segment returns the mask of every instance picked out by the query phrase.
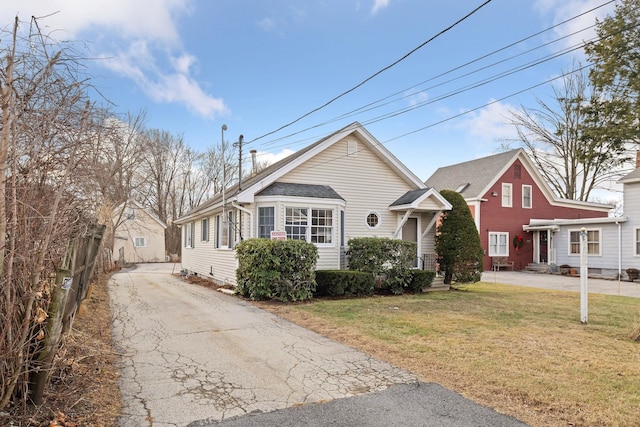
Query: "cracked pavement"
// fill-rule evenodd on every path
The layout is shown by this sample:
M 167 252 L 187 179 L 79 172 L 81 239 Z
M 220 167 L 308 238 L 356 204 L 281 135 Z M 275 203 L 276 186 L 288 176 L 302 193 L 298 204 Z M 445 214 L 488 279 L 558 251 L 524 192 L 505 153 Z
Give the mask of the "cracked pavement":
M 112 311 L 114 316 L 113 332 L 117 349 L 121 354 L 122 373 L 120 384 L 124 407 L 118 421 L 122 427 L 159 426 L 184 426 L 195 422 L 213 423 L 250 413 L 266 412 L 318 402 L 323 402 L 384 390 L 396 384 L 416 384 L 417 380 L 414 375 L 279 318 L 235 297 L 188 283 L 172 275 L 173 264 L 143 264 L 134 269 L 114 274 L 109 284 Z M 174 272 L 181 270 L 178 264 Z

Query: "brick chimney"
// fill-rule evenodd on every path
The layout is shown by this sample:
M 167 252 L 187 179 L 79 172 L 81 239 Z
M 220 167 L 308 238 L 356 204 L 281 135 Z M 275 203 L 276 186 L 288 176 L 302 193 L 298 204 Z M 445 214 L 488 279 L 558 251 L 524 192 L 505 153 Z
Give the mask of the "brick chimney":
M 640 168 L 640 150 L 638 150 L 636 154 L 636 168 Z

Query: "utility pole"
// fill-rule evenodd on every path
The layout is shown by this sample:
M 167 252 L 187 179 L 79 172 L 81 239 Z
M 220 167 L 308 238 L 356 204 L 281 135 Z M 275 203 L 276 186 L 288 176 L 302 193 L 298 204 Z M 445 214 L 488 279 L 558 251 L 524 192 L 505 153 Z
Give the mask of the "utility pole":
M 224 145 L 224 133 L 227 129 L 227 125 L 223 124 L 221 128 L 221 140 L 222 162 L 223 171 L 222 194 L 222 209 L 223 207 L 222 224 L 226 224 L 227 220 L 226 215 L 226 206 L 225 208 L 226 201 L 225 197 L 226 177 L 226 163 Z
M 238 169 L 239 173 L 238 178 L 238 195 L 241 191 L 242 179 L 242 153 L 243 135 L 241 134 L 237 142 L 233 144 L 234 147 L 238 147 Z M 243 239 L 242 232 L 242 211 L 238 209 L 238 230 L 240 241 L 244 240 Z
M 242 191 L 241 190 L 242 178 L 242 155 L 243 135 L 241 134 L 238 141 L 234 143 L 234 147 L 238 147 L 238 168 L 239 172 L 238 177 L 238 192 Z

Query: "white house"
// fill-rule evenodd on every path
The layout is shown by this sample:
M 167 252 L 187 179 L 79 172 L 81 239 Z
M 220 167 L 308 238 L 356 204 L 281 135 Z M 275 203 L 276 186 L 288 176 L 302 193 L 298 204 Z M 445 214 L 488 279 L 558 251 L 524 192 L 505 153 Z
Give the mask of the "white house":
M 114 236 L 114 258 L 122 263 L 164 262 L 166 258 L 165 249 L 165 234 L 166 224 L 136 201 L 129 201 L 115 209 L 113 214 Z
M 640 155 L 634 170 L 618 181 L 623 184 L 623 202 L 624 216 L 618 217 L 579 219 L 569 220 L 565 219 L 543 220 L 532 219 L 529 224 L 523 227 L 524 231 L 539 229 L 549 229 L 554 235 L 557 257 L 557 265 L 568 265 L 579 270 L 580 262 L 580 241 L 581 231 L 586 233 L 588 255 L 587 260 L 589 274 L 614 278 L 617 277 L 626 278 L 626 270 L 630 268 L 640 269 Z
M 241 187 L 235 186 L 209 200 L 177 220 L 183 231 L 182 267 L 187 270 L 223 283 L 234 284 L 237 265 L 234 247 L 239 240 L 251 238 L 270 238 L 276 235 L 285 235 L 289 239 L 302 239 L 317 245 L 319 254 L 317 269 L 333 269 L 346 268 L 345 253 L 349 238 L 375 236 L 417 241 L 416 266 L 434 258 L 434 239 L 436 219 L 442 211 L 451 209 L 451 205 L 436 191 L 428 187 L 394 156 L 359 123 L 353 123 L 291 155 L 243 181 Z

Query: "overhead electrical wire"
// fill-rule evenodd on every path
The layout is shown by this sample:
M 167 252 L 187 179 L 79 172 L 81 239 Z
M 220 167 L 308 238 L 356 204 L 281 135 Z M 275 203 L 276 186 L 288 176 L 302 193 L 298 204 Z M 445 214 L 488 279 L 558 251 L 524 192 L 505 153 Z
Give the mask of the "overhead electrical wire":
M 535 66 L 579 49 L 586 44 L 591 43 L 598 39 L 597 37 L 586 42 L 581 43 L 541 58 L 489 77 L 482 81 L 474 83 L 447 93 L 431 100 L 385 114 L 362 122 L 364 125 L 369 124 L 400 115 L 421 107 L 482 86 L 499 79 Z M 609 1 L 598 6 L 530 36 L 524 38 L 519 41 L 485 55 L 426 80 L 419 84 L 411 86 L 409 89 L 417 87 L 421 84 L 425 83 L 483 59 L 547 31 L 582 16 L 599 8 L 614 2 L 615 1 Z M 371 107 L 365 111 L 369 111 L 379 107 L 372 107 L 371 106 L 382 100 L 379 100 L 368 104 L 364 106 L 322 123 L 280 138 L 270 141 L 267 145 L 321 126 L 362 111 L 366 107 Z M 497 64 L 505 62 L 509 60 L 522 55 L 522 53 L 506 59 L 470 72 L 456 78 L 450 79 L 447 83 L 469 75 Z M 532 49 L 526 52 L 535 50 L 579 33 L 594 26 L 589 26 Z M 555 80 L 551 79 L 544 82 L 531 86 L 526 89 L 517 92 L 506 97 L 509 98 L 518 94 L 528 91 Z M 294 142 L 295 144 L 314 139 L 320 138 L 327 135 L 325 134 L 320 136 L 310 137 Z M 404 91 L 400 91 L 381 99 L 385 100 L 404 92 Z M 452 119 L 450 118 L 438 122 L 438 124 Z M 444 83 L 441 83 L 432 87 L 440 86 Z M 456 115 L 451 118 L 459 117 L 461 115 Z M 422 130 L 431 127 L 419 128 Z M 486 106 L 491 105 L 493 102 L 485 105 Z M 396 100 L 405 98 L 403 97 Z
M 571 74 L 585 70 L 593 66 L 593 64 L 588 64 L 571 71 L 569 71 L 557 76 L 507 95 L 484 104 L 432 123 L 428 125 L 383 141 L 378 141 L 380 146 L 401 138 L 414 134 L 466 115 L 513 97 L 536 88 L 546 85 L 554 81 L 565 77 Z M 348 154 L 343 154 L 307 167 L 307 169 L 312 169 L 348 156 Z
M 452 29 L 467 19 L 493 0 L 486 0 L 486 1 L 452 24 L 407 53 L 397 60 L 371 75 L 356 85 L 331 99 L 322 105 L 317 107 L 288 123 L 279 127 L 279 128 L 257 137 L 245 144 L 247 145 L 261 139 L 278 132 L 296 123 L 301 120 L 333 103 L 333 102 L 354 91 L 382 73 L 398 64 L 434 40 Z
M 488 65 L 468 72 L 459 76 L 422 89 L 418 91 L 406 94 L 406 91 L 417 87 L 420 85 L 415 85 L 381 99 L 327 120 L 323 122 L 281 137 L 265 143 L 264 146 L 269 146 L 274 143 L 308 131 L 349 117 L 368 112 L 381 108 L 385 106 L 436 88 L 472 75 L 508 61 L 515 58 L 532 52 L 546 46 L 572 36 L 593 27 L 591 26 L 560 38 L 528 50 L 512 57 L 501 60 Z M 499 79 L 513 74 L 554 59 L 582 48 L 585 43 L 581 43 L 562 50 L 542 57 L 510 69 L 488 77 L 480 82 L 472 83 L 460 88 L 426 101 L 420 102 L 410 106 L 398 110 L 400 113 L 414 110 L 423 106 L 428 105 L 481 86 Z M 403 93 L 402 97 L 388 99 Z M 429 79 L 419 84 L 433 80 Z M 398 114 L 391 114 L 392 117 Z
M 323 122 L 275 139 L 263 145 L 267 146 L 282 140 L 354 115 L 361 112 L 366 112 L 414 95 L 460 79 L 497 65 L 514 59 L 563 40 L 595 27 L 595 24 L 581 29 L 513 56 L 504 59 L 474 70 L 459 76 L 410 94 L 384 102 L 400 94 L 404 94 L 409 90 L 414 89 L 424 84 L 442 77 L 469 66 L 480 61 L 545 33 L 579 18 L 607 5 L 615 2 L 617 0 L 610 0 L 598 6 L 594 7 L 579 14 L 533 34 L 520 39 L 500 48 L 427 79 L 421 82 L 382 98 Z M 260 138 L 276 132 L 276 131 L 264 135 Z

